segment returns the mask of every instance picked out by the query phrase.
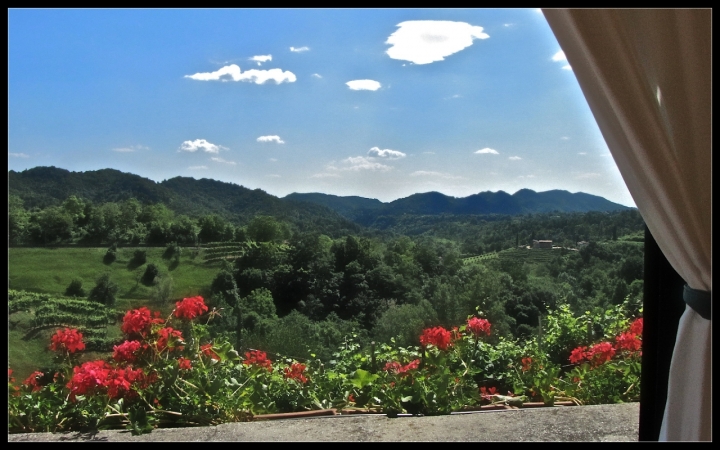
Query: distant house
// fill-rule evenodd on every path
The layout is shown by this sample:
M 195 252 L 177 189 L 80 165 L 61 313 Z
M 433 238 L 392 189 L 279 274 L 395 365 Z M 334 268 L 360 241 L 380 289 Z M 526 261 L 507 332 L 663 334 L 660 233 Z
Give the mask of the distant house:
M 533 240 L 533 249 L 539 249 L 537 248 L 544 249 L 552 249 L 552 240 Z

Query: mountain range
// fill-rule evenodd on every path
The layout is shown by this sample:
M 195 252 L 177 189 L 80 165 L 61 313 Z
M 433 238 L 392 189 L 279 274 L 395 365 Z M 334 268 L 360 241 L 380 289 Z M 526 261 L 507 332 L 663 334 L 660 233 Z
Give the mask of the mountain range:
M 133 197 L 144 203 L 163 203 L 177 213 L 193 216 L 215 213 L 235 222 L 244 223 L 257 214 L 272 215 L 290 222 L 303 229 L 311 223 L 315 226 L 357 230 L 357 224 L 371 226 L 379 217 L 405 215 L 486 215 L 490 214 L 511 215 L 551 212 L 576 212 L 625 210 L 630 208 L 587 193 L 556 190 L 537 192 L 524 188 L 511 195 L 503 191 L 493 192 L 487 191 L 461 198 L 451 197 L 438 192 L 420 193 L 385 203 L 378 200 L 354 196 L 340 196 L 318 193 L 292 193 L 280 199 L 260 189 L 249 189 L 239 185 L 205 178 L 199 180 L 187 177 L 176 177 L 160 182 L 112 169 L 82 172 L 74 172 L 54 167 L 36 167 L 20 172 L 8 171 L 9 194 L 20 196 L 26 208 L 56 205 L 72 195 L 98 203 L 123 200 Z

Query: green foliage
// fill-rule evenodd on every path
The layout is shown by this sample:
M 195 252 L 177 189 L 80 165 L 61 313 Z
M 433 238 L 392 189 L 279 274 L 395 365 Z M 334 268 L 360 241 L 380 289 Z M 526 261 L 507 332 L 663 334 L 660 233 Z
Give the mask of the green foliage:
M 68 286 L 64 294 L 69 297 L 85 297 L 86 295 L 85 291 L 82 286 L 84 282 L 79 278 L 74 278 Z
M 110 280 L 109 274 L 105 273 L 98 278 L 95 285 L 88 295 L 88 299 L 100 303 L 109 307 L 113 307 L 115 304 L 115 296 L 120 288 L 115 283 Z
M 159 268 L 153 263 L 149 263 L 146 267 L 145 271 L 140 281 L 146 285 L 153 285 L 155 279 L 159 273 Z

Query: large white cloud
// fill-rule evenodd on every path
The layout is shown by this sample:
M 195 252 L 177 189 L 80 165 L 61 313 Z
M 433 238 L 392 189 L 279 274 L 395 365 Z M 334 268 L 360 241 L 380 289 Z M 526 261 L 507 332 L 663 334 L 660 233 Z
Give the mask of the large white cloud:
M 406 154 L 400 151 L 393 150 L 389 149 L 380 149 L 377 147 L 372 147 L 368 152 L 368 156 L 375 157 L 391 159 L 396 159 L 405 158 Z
M 285 143 L 279 136 L 275 135 L 270 135 L 266 136 L 261 136 L 257 138 L 257 142 L 275 142 L 279 144 L 283 144 Z
M 378 82 L 373 80 L 365 79 L 363 80 L 353 80 L 346 83 L 348 87 L 352 90 L 369 90 L 373 91 L 378 90 L 382 85 Z
M 474 39 L 485 39 L 490 36 L 483 32 L 483 27 L 470 25 L 464 22 L 444 21 L 406 21 L 396 25 L 400 28 L 389 36 L 385 43 L 392 45 L 386 52 L 390 58 L 412 62 L 416 64 L 427 64 L 438 61 L 442 61 L 445 57 L 458 52 L 472 45 Z
M 482 148 L 484 149 L 480 149 L 474 152 L 476 154 L 499 154 L 499 152 L 493 149 L 489 148 Z
M 567 58 L 562 50 L 560 50 L 552 56 L 552 60 L 555 62 L 567 62 Z M 562 69 L 568 70 L 572 70 L 571 66 L 568 64 L 562 65 Z
M 183 142 L 180 147 L 180 151 L 194 152 L 198 150 L 202 150 L 208 153 L 212 153 L 217 154 L 221 150 L 228 150 L 227 147 L 222 146 L 213 144 L 204 139 L 197 139 L 193 141 L 188 140 Z
M 285 82 L 295 82 L 297 78 L 292 72 L 279 69 L 262 70 L 252 69 L 242 72 L 239 66 L 235 64 L 232 64 L 221 68 L 215 72 L 197 73 L 193 75 L 185 75 L 185 78 L 189 78 L 202 81 L 213 81 L 217 80 L 224 81 L 243 81 L 254 82 L 257 84 L 263 84 L 268 81 L 271 80 L 278 84 Z

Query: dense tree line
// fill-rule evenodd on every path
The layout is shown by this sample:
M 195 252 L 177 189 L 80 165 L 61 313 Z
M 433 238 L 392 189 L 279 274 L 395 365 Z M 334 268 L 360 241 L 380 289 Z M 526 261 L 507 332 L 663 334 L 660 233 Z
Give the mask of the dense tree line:
M 536 333 L 541 316 L 565 303 L 577 314 L 623 302 L 638 310 L 642 294 L 643 247 L 642 243 L 643 222 L 637 210 L 602 213 L 553 213 L 524 216 L 406 216 L 389 218 L 384 229 L 332 237 L 312 227 L 300 228 L 271 216 L 257 215 L 244 224 L 233 223 L 214 213 L 192 218 L 172 211 L 162 203 L 144 204 L 134 199 L 96 204 L 70 195 L 61 205 L 27 210 L 18 196 L 9 196 L 9 238 L 11 244 L 50 245 L 60 243 L 169 245 L 168 250 L 209 242 L 253 242 L 233 263 L 224 262 L 214 280 L 208 280 L 211 294 L 209 302 L 221 316 L 210 325 L 213 333 L 226 333 L 246 347 L 254 345 L 295 356 L 305 356 L 311 349 L 326 359 L 348 333 L 355 333 L 361 339 L 383 341 L 394 339 L 401 345 L 414 345 L 421 329 L 431 325 L 451 326 L 463 322 L 468 315 L 480 313 L 494 325 L 493 336 L 522 337 Z M 519 247 L 531 244 L 533 239 L 551 239 L 564 250 L 549 250 L 551 257 L 544 261 L 527 260 Z M 112 304 L 112 286 L 100 279 L 88 296 L 108 305 Z M 499 257 L 464 265 L 463 257 L 503 251 Z M 83 295 L 82 286 L 69 286 L 70 295 Z M 574 251 L 579 241 L 590 242 Z M 135 254 L 139 266 L 144 254 Z

